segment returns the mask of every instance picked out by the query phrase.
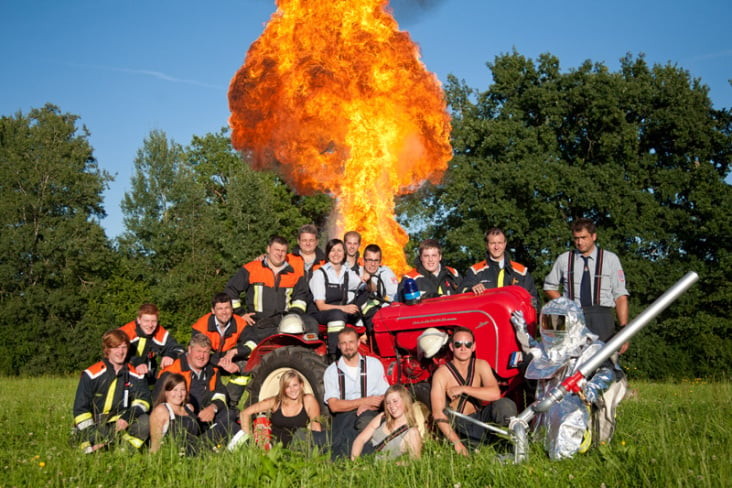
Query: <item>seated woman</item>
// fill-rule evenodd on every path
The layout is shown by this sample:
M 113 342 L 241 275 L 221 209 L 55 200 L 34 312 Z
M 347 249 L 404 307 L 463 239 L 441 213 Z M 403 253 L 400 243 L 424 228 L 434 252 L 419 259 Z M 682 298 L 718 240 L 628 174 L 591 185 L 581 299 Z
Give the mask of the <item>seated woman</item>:
M 198 447 L 198 437 L 201 432 L 196 416 L 188 404 L 189 400 L 187 386 L 185 379 L 179 372 L 166 375 L 160 392 L 154 402 L 153 409 L 150 415 L 150 453 L 157 452 L 160 448 L 164 437 L 169 434 L 184 448 L 187 454 L 194 454 Z
M 318 420 L 320 413 L 319 403 L 313 395 L 304 393 L 304 380 L 298 372 L 292 369 L 284 372 L 280 378 L 278 395 L 266 399 L 249 406 L 240 413 L 241 427 L 247 438 L 252 433 L 251 416 L 256 413 L 271 411 L 270 419 L 272 427 L 273 440 L 281 442 L 285 448 L 289 445 L 295 431 L 301 428 L 309 427 L 310 430 L 318 432 L 322 429 Z
M 334 361 L 337 351 L 337 336 L 339 331 L 345 327 L 347 323 L 354 323 L 359 319 L 360 309 L 358 305 L 354 303 L 359 290 L 366 287 L 360 275 L 346 265 L 346 255 L 344 243 L 339 239 L 332 239 L 327 242 L 325 250 L 328 262 L 312 273 L 309 285 L 317 311 L 315 317 L 319 323 L 327 325 L 328 356 Z
M 422 446 L 422 438 L 415 418 L 412 399 L 406 388 L 400 384 L 390 386 L 384 397 L 384 412 L 376 416 L 358 436 L 353 443 L 351 453 L 351 460 L 363 454 L 377 453 L 377 458 L 392 459 L 407 453 L 414 458 L 420 458 Z

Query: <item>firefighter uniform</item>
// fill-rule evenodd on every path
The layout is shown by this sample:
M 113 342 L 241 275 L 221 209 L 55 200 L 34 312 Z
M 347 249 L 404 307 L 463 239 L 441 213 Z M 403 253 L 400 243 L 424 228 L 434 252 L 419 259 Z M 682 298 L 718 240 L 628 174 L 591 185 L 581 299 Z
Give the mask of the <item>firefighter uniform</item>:
M 532 297 L 532 305 L 538 312 L 540 301 L 539 294 L 532 276 L 524 265 L 510 260 L 509 254 L 505 252 L 502 262 L 495 261 L 488 256 L 485 260 L 470 267 L 463 280 L 461 286 L 461 292 L 468 292 L 472 290 L 472 287 L 478 284 L 483 284 L 486 289 L 490 289 L 513 285 L 517 285 L 522 287 L 530 293 Z
M 269 266 L 266 259 L 260 260 L 254 260 L 242 266 L 226 285 L 224 290 L 232 299 L 235 312 L 241 315 L 245 313 L 254 313 L 252 317 L 255 321 L 276 316 L 281 316 L 290 312 L 305 313 L 307 304 L 308 290 L 301 271 L 288 262 L 276 276 Z M 246 303 L 242 304 L 241 296 L 244 292 L 246 297 Z
M 185 354 L 168 367 L 162 370 L 153 395 L 157 398 L 165 375 L 176 373 L 180 374 L 185 378 L 190 400 L 196 414 L 213 403 L 216 413 L 212 423 L 201 423 L 202 437 L 216 444 L 226 443 L 240 428 L 236 422 L 238 415 L 238 409 L 228 409 L 227 390 L 222 381 L 218 369 L 209 362 L 198 374 L 190 368 Z
M 158 375 L 158 366 L 159 362 L 162 357 L 169 357 L 175 359 L 185 353 L 185 349 L 180 345 L 166 329 L 158 325 L 155 331 L 152 335 L 146 335 L 135 320 L 126 324 L 119 328 L 130 338 L 130 343 L 128 359 L 131 364 L 136 367 L 142 364 L 147 364 L 148 368 L 148 372 L 145 376 L 149 384 L 153 384 Z
M 113 366 L 107 359 L 103 359 L 82 372 L 76 393 L 73 410 L 75 433 L 80 443 L 82 450 L 90 452 L 92 446 L 102 443 L 108 443 L 114 439 L 117 419 L 124 419 L 129 425 L 122 434 L 122 439 L 128 442 L 136 448 L 140 448 L 147 439 L 149 432 L 149 419 L 148 415 L 151 405 L 150 391 L 143 376 L 139 375 L 131 364 L 124 365 L 116 374 Z
M 246 328 L 241 337 L 240 343 L 243 347 L 238 352 L 246 356 L 255 348 L 258 343 L 277 332 L 277 328 L 282 317 L 290 312 L 300 314 L 305 324 L 306 332 L 317 332 L 317 323 L 312 319 L 308 320 L 307 314 L 309 291 L 300 267 L 296 268 L 288 261 L 276 276 L 265 259 L 255 260 L 243 265 L 227 284 L 224 290 L 232 299 L 236 314 L 253 313 L 254 325 Z M 242 306 L 240 297 L 243 292 L 246 298 L 245 306 Z
M 300 253 L 300 248 L 296 245 L 292 252 L 287 254 L 287 261 L 293 266 L 295 270 L 303 273 L 307 283 L 311 279 L 314 271 L 327 262 L 327 258 L 322 250 L 318 247 L 315 248 L 315 254 L 316 256 L 313 262 L 305 263 L 304 259 Z
M 460 273 L 452 267 L 441 265 L 437 276 L 427 271 L 420 263 L 416 268 L 405 274 L 399 286 L 397 295 L 400 301 L 404 300 L 403 294 L 404 278 L 412 278 L 420 291 L 420 298 L 431 298 L 459 293 L 462 280 Z
M 338 276 L 332 264 L 327 262 L 315 272 L 310 282 L 310 287 L 314 300 L 321 300 L 330 305 L 344 305 L 356 302 L 356 297 L 360 287 L 363 283 L 360 277 L 350 267 L 341 266 L 341 275 Z M 337 336 L 339 331 L 344 328 L 347 323 L 354 323 L 358 320 L 358 316 L 348 314 L 337 308 L 317 312 L 315 316 L 318 322 L 327 325 L 328 354 L 335 355 L 337 351 Z
M 394 273 L 389 267 L 383 265 L 369 278 L 374 291 L 362 294 L 356 303 L 360 306 L 363 321 L 369 334 L 373 334 L 373 317 L 380 308 L 388 305 L 396 299 L 398 290 L 399 283 Z
M 219 362 L 230 349 L 237 348 L 237 353 L 232 360 L 239 361 L 240 372 L 244 369 L 246 358 L 251 351 L 247 346 L 240 343 L 242 334 L 248 326 L 242 317 L 234 314 L 227 324 L 222 325 L 223 334 L 219 330 L 214 313 L 208 313 L 199 319 L 192 327 L 193 334 L 198 333 L 204 334 L 210 339 L 212 346 L 210 363 L 218 367 Z M 232 406 L 236 406 L 241 398 L 250 377 L 237 373 L 231 374 L 221 369 L 221 374 L 228 376 L 228 382 L 226 386 L 229 393 L 229 399 Z

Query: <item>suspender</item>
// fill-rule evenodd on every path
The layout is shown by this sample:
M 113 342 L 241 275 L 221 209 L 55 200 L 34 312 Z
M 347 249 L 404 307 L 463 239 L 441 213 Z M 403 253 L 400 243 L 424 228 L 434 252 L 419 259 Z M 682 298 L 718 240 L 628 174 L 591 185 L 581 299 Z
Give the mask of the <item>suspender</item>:
M 601 272 L 604 259 L 604 249 L 598 248 L 595 270 L 594 284 L 593 305 L 599 305 L 601 301 L 601 293 L 602 274 Z M 570 251 L 568 262 L 567 281 L 567 295 L 570 300 L 575 300 L 574 279 L 574 266 L 576 251 Z
M 366 358 L 362 356 L 360 362 L 360 392 L 361 398 L 365 398 L 367 391 L 367 365 Z M 337 368 L 338 379 L 339 385 L 340 395 L 340 399 L 345 400 L 345 375 L 343 371 L 338 367 Z
M 475 359 L 473 356 L 468 364 L 467 378 L 463 378 L 461 374 L 458 372 L 456 367 L 450 362 L 446 363 L 447 368 L 453 376 L 459 385 L 471 386 L 473 382 L 475 373 Z M 456 410 L 462 414 L 465 406 L 467 402 L 472 403 L 478 410 L 481 404 L 475 399 L 465 394 L 461 394 Z
M 344 305 L 348 303 L 348 281 L 349 271 L 345 270 L 344 282 L 341 289 L 341 300 L 340 305 Z M 326 293 L 326 304 L 328 297 L 328 286 L 330 283 L 325 269 L 321 267 L 322 268 L 318 268 L 323 274 Z
M 375 451 L 378 452 L 382 451 L 386 446 L 387 444 L 409 430 L 409 426 L 405 423 L 387 436 L 378 444 L 374 448 Z
M 604 258 L 604 254 L 602 249 L 598 248 L 598 252 L 595 270 L 595 281 L 594 285 L 595 287 L 594 300 L 593 305 L 600 305 L 601 300 L 600 299 L 601 284 L 602 276 L 601 272 Z

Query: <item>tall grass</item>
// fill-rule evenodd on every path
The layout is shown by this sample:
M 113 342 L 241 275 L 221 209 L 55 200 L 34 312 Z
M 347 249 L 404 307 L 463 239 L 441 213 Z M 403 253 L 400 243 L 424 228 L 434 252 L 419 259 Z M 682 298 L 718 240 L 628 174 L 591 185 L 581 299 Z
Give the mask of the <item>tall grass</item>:
M 570 460 L 551 462 L 537 443 L 532 443 L 529 462 L 518 466 L 499 462 L 494 448 L 486 447 L 466 458 L 456 455 L 449 446 L 428 440 L 422 460 L 399 462 L 377 462 L 371 458 L 331 463 L 326 455 L 317 453 L 305 455 L 276 448 L 268 453 L 246 448 L 234 453 L 207 454 L 196 458 L 180 458 L 172 446 L 167 446 L 155 455 L 117 450 L 84 455 L 67 444 L 71 423 L 71 410 L 77 378 L 2 378 L 0 382 L 0 434 L 3 446 L 0 450 L 0 486 L 98 487 L 133 486 L 217 487 L 236 486 L 309 487 L 328 486 L 351 487 L 446 487 L 453 488 L 519 486 L 563 487 L 668 486 L 713 487 L 729 485 L 732 474 L 732 439 L 732 388 L 729 383 L 707 383 L 700 381 L 661 384 L 634 382 L 635 396 L 624 401 L 619 408 L 619 423 L 613 442 Z

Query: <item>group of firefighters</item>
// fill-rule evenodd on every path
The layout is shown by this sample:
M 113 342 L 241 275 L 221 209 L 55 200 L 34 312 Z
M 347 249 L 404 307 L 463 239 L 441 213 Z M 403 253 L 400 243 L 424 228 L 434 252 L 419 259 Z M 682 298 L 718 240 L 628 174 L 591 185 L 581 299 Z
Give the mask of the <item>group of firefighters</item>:
M 287 239 L 277 236 L 270 238 L 264 254 L 242 266 L 212 300 L 211 311 L 192 324 L 192 340 L 185 349 L 158 323 L 159 311 L 153 303 L 140 306 L 135 320 L 103 335 L 103 359 L 82 372 L 73 408 L 75 438 L 84 452 L 95 452 L 119 437 L 139 449 L 150 437 L 157 443 L 179 416 L 166 401 L 177 382 L 161 380 L 167 376 L 184 377 L 186 398 L 178 408 L 192 408 L 189 414 L 197 420 L 196 434 L 219 446 L 241 437 L 238 406 L 249 378 L 245 372 L 246 360 L 260 342 L 277 333 L 318 333 L 322 323 L 327 333 L 329 364 L 337 370 L 348 368 L 340 344 L 340 332 L 350 324 L 366 331 L 362 339 L 372 332 L 372 318 L 378 309 L 394 301 L 406 301 L 418 299 L 469 292 L 480 294 L 492 288 L 519 284 L 531 294 L 533 307 L 540 308 L 539 293 L 527 268 L 509 258 L 505 233 L 496 227 L 486 233 L 486 260 L 471 266 L 463 278 L 455 269 L 443 264 L 441 244 L 431 238 L 420 243 L 418 265 L 399 280 L 383 262 L 379 245 L 369 244 L 360 256 L 361 236 L 354 230 L 327 242 L 324 253 L 318 247 L 318 229 L 312 225 L 300 227 L 295 248 L 290 253 Z M 614 332 L 614 309 L 620 326 L 627 324 L 627 292 L 622 268 L 616 256 L 595 246 L 596 230 L 592 222 L 581 218 L 571 224 L 575 250 L 560 256 L 543 287 L 548 298 L 558 298 L 560 287 L 570 303 L 575 303 L 580 315 L 588 319 L 583 334 L 591 334 L 590 340 L 606 341 Z M 432 409 L 435 424 L 460 453 L 466 452 L 460 436 L 442 413 L 445 403 L 465 411 L 480 418 L 505 424 L 516 409 L 501 409 L 485 365 L 470 360 L 476 348 L 473 337 L 453 337 L 438 331 L 440 346 L 449 343 L 453 362 L 461 367 L 437 371 L 433 379 L 432 402 L 442 407 Z M 162 427 L 156 416 L 148 416 L 154 404 L 165 403 L 170 416 L 163 414 Z M 527 358 L 541 359 L 534 339 L 524 340 Z M 487 402 L 497 411 L 482 417 L 480 404 Z M 521 335 L 520 319 L 516 321 L 517 335 Z

